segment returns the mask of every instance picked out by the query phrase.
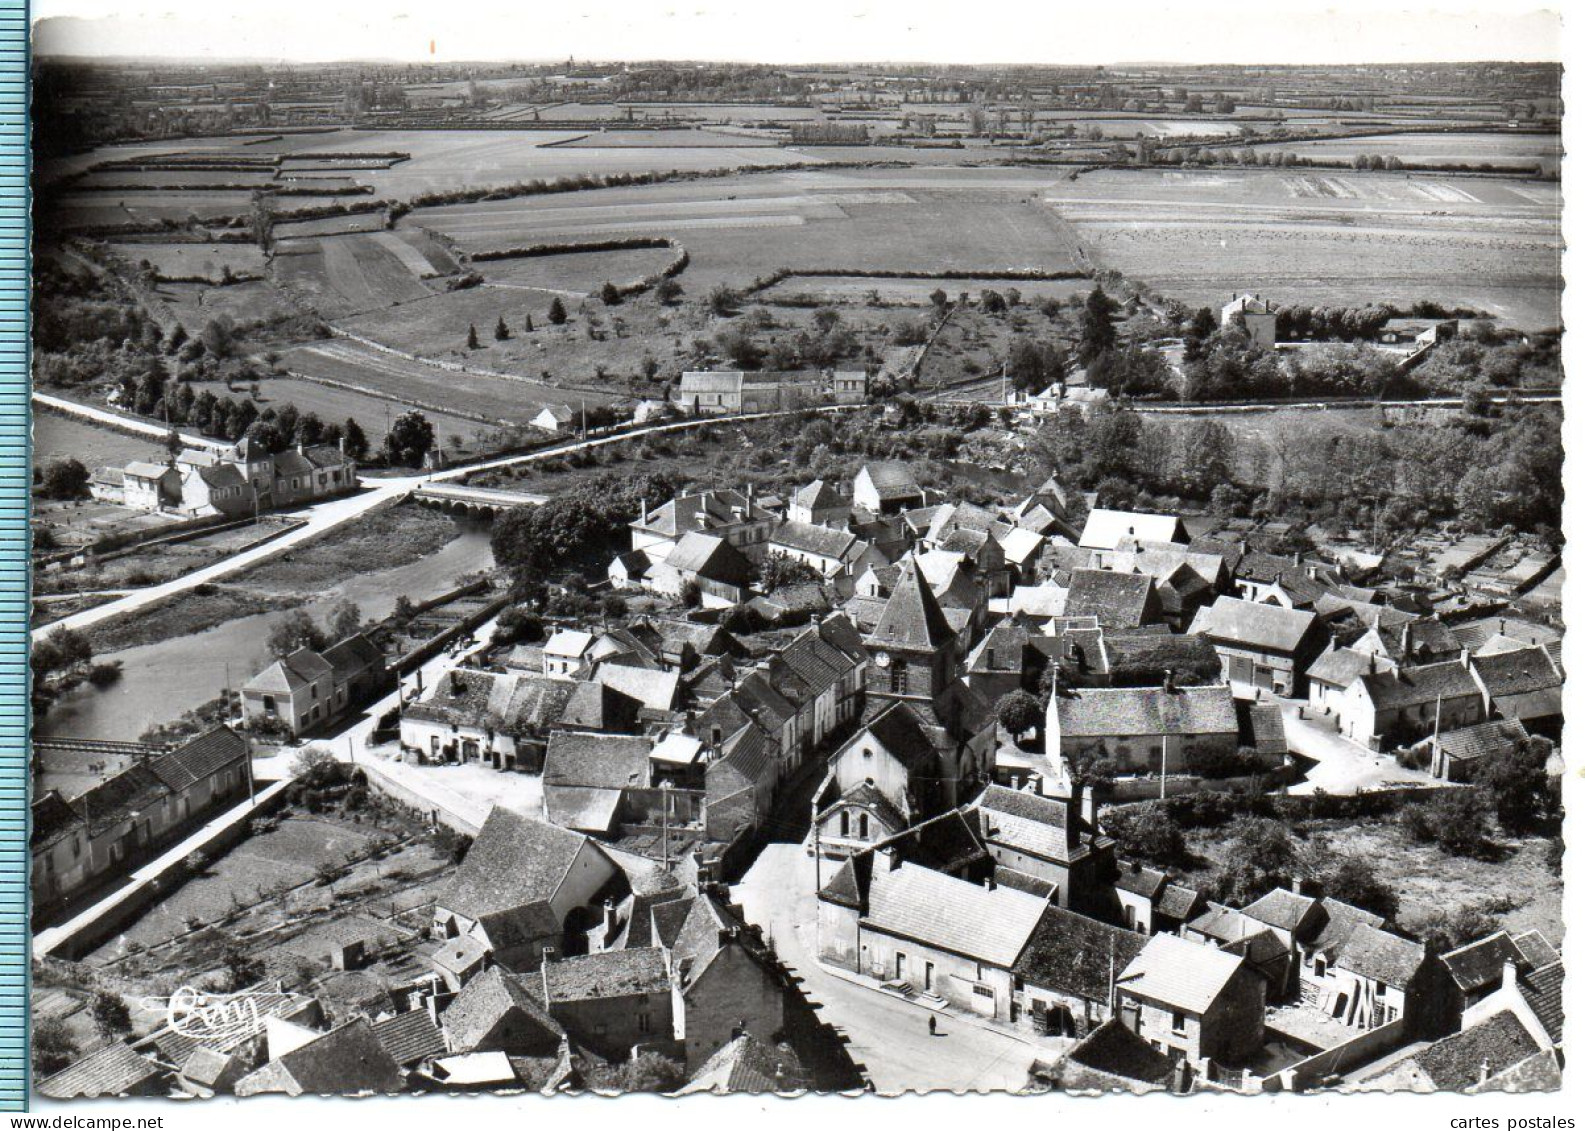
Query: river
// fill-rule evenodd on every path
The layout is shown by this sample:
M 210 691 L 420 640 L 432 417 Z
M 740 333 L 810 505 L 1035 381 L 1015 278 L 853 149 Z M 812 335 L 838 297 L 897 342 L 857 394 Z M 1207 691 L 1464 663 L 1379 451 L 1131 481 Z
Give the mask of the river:
M 34 733 L 41 737 L 84 737 L 133 741 L 150 726 L 176 719 L 181 714 L 246 681 L 267 664 L 266 641 L 271 623 L 286 613 L 274 612 L 241 618 L 191 636 L 179 637 L 96 657 L 122 661 L 122 679 L 102 691 L 85 684 L 60 698 L 35 724 Z M 387 617 L 403 593 L 416 602 L 434 597 L 452 587 L 458 577 L 492 566 L 487 527 L 467 527 L 463 534 L 435 553 L 406 565 L 352 577 L 317 597 L 305 607 L 321 624 L 331 605 L 344 598 L 356 603 L 366 620 Z

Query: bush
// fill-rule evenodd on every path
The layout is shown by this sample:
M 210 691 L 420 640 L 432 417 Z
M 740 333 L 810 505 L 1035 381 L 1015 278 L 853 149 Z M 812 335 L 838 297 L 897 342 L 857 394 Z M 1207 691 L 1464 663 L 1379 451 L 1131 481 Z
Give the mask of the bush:
M 1449 855 L 1469 857 L 1482 854 L 1488 848 L 1492 811 L 1490 799 L 1484 790 L 1465 787 L 1451 787 L 1440 792 L 1433 799 L 1407 806 L 1400 816 L 1401 827 L 1414 839 L 1422 843 L 1434 843 Z
M 79 1056 L 79 1050 L 65 1022 L 57 1016 L 42 1016 L 36 1018 L 32 1025 L 30 1048 L 33 1072 L 37 1080 L 54 1074 L 68 1067 Z
M 96 1029 L 107 1038 L 117 1037 L 128 1033 L 132 1030 L 130 1011 L 125 1001 L 120 995 L 100 989 L 94 994 L 90 1007 L 90 1013 Z
M 1106 833 L 1115 840 L 1120 854 L 1125 858 L 1140 859 L 1163 865 L 1172 865 L 1184 859 L 1186 844 L 1181 828 L 1168 810 L 1155 801 L 1143 804 L 1118 807 L 1107 810 L 1101 822 Z

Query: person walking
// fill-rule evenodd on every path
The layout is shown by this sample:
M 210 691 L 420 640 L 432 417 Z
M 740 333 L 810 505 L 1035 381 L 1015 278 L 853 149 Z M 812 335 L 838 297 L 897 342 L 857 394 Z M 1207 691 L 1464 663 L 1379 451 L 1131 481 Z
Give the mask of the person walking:
M 931 1036 L 937 1036 L 937 1018 L 933 1012 L 928 1019 L 928 1029 Z

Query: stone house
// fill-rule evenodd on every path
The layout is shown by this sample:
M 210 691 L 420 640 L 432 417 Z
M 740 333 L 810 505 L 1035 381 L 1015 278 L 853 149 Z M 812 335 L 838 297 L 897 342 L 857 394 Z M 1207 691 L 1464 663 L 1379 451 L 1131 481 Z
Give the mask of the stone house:
M 1207 636 L 1224 662 L 1224 677 L 1230 683 L 1283 697 L 1302 695 L 1306 691 L 1305 672 L 1327 647 L 1328 639 L 1323 623 L 1314 613 L 1224 596 L 1198 613 L 1189 631 Z
M 1182 1057 L 1197 1064 L 1210 1060 L 1225 1066 L 1238 1066 L 1254 1054 L 1264 1042 L 1265 979 L 1240 957 L 1172 935 L 1156 933 L 1117 978 L 1117 1011 L 1124 1027 L 1148 1040 L 1155 1050 L 1173 1058 Z

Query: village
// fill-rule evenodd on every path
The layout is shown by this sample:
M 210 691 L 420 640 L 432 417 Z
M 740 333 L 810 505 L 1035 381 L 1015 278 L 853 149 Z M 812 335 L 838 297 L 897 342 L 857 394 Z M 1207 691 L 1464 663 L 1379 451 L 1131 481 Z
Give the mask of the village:
M 458 61 L 454 55 L 321 63 L 78 55 L 58 26 L 40 35 L 35 69 L 29 785 L 30 1081 L 40 1100 L 426 1095 L 1154 1094 L 1194 1098 L 1554 1092 L 1563 1085 L 1564 517 L 1560 64 L 1086 65 Z
M 1561 956 L 1543 930 L 1509 931 L 1475 915 L 1428 940 L 1393 926 L 1390 879 L 1318 873 L 1256 843 L 1235 888 L 1188 881 L 1129 809 L 1217 801 L 1247 824 L 1275 810 L 1308 817 L 1425 808 L 1429 820 L 1489 820 L 1464 802 L 1488 788 L 1503 799 L 1502 820 L 1542 820 L 1560 774 L 1561 630 L 1515 611 L 1479 571 L 1505 544 L 1371 586 L 1327 552 L 1282 552 L 1283 526 L 1235 519 L 1191 537 L 1182 516 L 1105 508 L 1053 478 L 1010 505 L 987 508 L 920 485 L 906 462 L 875 461 L 846 481 L 813 480 L 783 497 L 723 487 L 642 502 L 606 572 L 607 603 L 592 615 L 543 617 L 486 588 L 436 644 L 396 670 L 365 633 L 290 652 L 240 685 L 239 716 L 175 744 L 102 743 L 125 768 L 70 799 L 50 790 L 34 802 L 34 898 L 45 923 L 37 942 L 60 1011 L 100 1012 L 119 986 L 167 987 L 175 970 L 204 994 L 264 1004 L 215 1030 L 139 1010 L 123 1032 L 40 1082 L 45 1095 L 601 1088 L 824 1090 L 961 1086 L 944 1063 L 965 1039 L 1019 1050 L 1009 1087 L 1192 1091 L 1399 1087 L 1485 1089 L 1556 1077 L 1560 1055 Z M 303 818 L 380 828 L 298 885 L 130 945 L 122 929 L 271 826 Z M 941 1041 L 903 1069 L 860 1037 L 883 1010 Z M 364 865 L 398 849 L 424 883 L 398 900 Z M 52 740 L 66 759 L 102 744 Z

